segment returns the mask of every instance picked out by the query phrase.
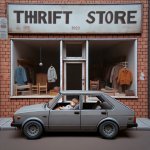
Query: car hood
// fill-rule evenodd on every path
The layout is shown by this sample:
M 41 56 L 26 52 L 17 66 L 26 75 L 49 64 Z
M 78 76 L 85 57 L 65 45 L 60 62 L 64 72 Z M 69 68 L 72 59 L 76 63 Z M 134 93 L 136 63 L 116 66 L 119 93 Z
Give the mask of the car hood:
M 25 113 L 30 112 L 41 111 L 45 110 L 44 105 L 46 104 L 34 104 L 36 105 L 31 105 L 22 107 L 15 112 L 15 114 Z

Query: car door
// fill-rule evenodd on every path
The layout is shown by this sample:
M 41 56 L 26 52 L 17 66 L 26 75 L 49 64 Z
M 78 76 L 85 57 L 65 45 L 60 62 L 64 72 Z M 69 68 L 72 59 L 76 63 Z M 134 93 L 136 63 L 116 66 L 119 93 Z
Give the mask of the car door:
M 64 110 L 50 110 L 49 121 L 49 129 L 52 131 L 76 131 L 80 130 L 80 117 L 81 115 L 79 107 L 78 109 Z
M 103 119 L 107 117 L 107 110 L 105 109 L 87 108 L 84 108 L 84 102 L 81 110 L 81 130 L 95 131 L 97 130 L 97 126 L 99 122 Z M 87 102 L 87 106 L 89 103 L 89 105 L 94 102 Z M 93 99 L 94 99 L 93 95 L 92 98 Z M 95 98 L 97 99 L 96 96 Z

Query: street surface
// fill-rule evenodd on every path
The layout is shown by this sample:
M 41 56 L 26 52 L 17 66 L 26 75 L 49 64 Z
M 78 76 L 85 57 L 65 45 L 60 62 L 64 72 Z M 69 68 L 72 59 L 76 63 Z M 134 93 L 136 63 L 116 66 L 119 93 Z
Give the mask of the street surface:
M 130 130 L 122 132 L 119 135 L 116 139 L 110 140 L 103 139 L 96 133 L 48 133 L 44 134 L 42 138 L 37 140 L 28 140 L 22 135 L 20 131 L 16 130 L 8 130 L 6 131 L 0 131 L 0 150 L 150 150 L 150 131 L 146 131 Z

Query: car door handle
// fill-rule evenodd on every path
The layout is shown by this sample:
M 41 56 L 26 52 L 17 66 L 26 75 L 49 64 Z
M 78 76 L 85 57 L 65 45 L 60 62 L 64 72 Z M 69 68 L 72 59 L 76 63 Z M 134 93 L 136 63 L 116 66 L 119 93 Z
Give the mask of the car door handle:
M 41 117 L 46 118 L 48 116 L 43 116 Z
M 106 115 L 108 113 L 104 112 L 101 112 L 101 114 Z
M 80 112 L 79 111 L 75 111 L 74 114 L 80 114 Z

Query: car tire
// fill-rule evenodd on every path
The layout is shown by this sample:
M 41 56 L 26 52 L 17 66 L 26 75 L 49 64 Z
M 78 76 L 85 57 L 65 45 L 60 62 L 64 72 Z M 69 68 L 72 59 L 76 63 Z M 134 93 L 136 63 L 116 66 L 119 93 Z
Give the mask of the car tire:
M 25 136 L 29 139 L 35 139 L 40 138 L 43 132 L 43 128 L 41 124 L 42 123 L 40 123 L 37 121 L 30 121 L 26 123 L 23 127 L 23 132 Z
M 117 124 L 115 122 L 111 121 L 106 121 L 102 123 L 101 123 L 98 130 L 100 134 L 103 138 L 110 139 L 112 139 L 116 137 L 118 133 L 119 129 Z

